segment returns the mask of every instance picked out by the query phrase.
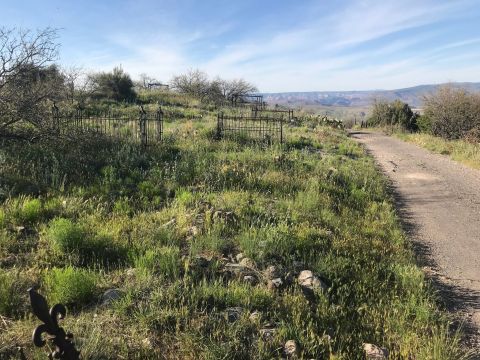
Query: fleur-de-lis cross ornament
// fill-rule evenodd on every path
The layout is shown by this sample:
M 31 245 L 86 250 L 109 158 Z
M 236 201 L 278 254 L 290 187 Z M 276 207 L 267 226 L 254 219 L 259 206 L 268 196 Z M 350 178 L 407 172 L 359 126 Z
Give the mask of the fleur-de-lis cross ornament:
M 56 359 L 75 360 L 79 359 L 80 352 L 76 350 L 72 341 L 74 336 L 70 333 L 66 333 L 63 328 L 58 325 L 58 320 L 63 319 L 66 315 L 66 310 L 65 306 L 61 304 L 57 304 L 48 310 L 48 305 L 46 299 L 33 288 L 30 288 L 28 291 L 33 312 L 37 318 L 44 323 L 34 328 L 32 339 L 35 346 L 42 347 L 46 345 L 47 341 L 54 345 L 55 349 L 49 355 L 49 359 Z M 43 334 L 46 335 L 44 340 Z

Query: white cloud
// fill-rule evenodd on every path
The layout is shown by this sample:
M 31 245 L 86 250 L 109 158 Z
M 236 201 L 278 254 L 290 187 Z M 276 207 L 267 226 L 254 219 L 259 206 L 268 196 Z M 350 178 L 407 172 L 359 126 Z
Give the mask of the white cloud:
M 406 49 L 422 43 L 426 43 L 437 35 L 437 30 L 426 26 L 457 17 L 472 1 L 461 1 L 407 0 L 401 1 L 387 0 L 381 1 L 365 0 L 352 2 L 351 6 L 331 14 L 326 14 L 292 28 L 277 33 L 259 32 L 257 36 L 230 43 L 216 42 L 215 38 L 235 28 L 235 23 L 209 23 L 195 29 L 181 29 L 173 27 L 171 21 L 168 27 L 158 28 L 156 32 L 142 36 L 128 32 L 113 33 L 107 40 L 117 50 L 109 55 L 104 51 L 94 54 L 88 54 L 78 59 L 85 67 L 106 70 L 120 64 L 135 77 L 144 72 L 163 81 L 189 68 L 199 68 L 211 74 L 229 78 L 243 77 L 255 83 L 263 91 L 341 90 L 375 88 L 393 88 L 426 82 L 450 80 L 468 81 L 478 68 L 475 64 L 468 67 L 451 69 L 447 67 L 448 50 L 464 48 L 480 42 L 480 38 L 474 37 L 429 48 L 410 56 Z M 416 35 L 408 37 L 396 36 L 389 41 L 374 41 L 393 34 L 417 29 Z M 205 45 L 199 62 L 197 54 L 192 55 L 192 49 L 199 42 Z M 474 58 L 478 52 L 471 50 L 467 58 Z M 459 54 L 457 59 L 450 57 L 451 63 L 462 60 Z M 368 48 L 361 46 L 369 42 Z M 442 59 L 435 64 L 434 59 Z M 219 51 L 219 46 L 225 47 Z

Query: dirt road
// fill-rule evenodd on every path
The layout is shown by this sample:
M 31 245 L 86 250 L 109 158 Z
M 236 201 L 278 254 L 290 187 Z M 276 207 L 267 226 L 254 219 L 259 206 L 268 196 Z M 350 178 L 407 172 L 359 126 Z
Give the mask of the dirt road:
M 391 180 L 399 212 L 405 227 L 416 248 L 419 259 L 427 274 L 436 284 L 448 309 L 456 314 L 467 326 L 468 346 L 480 350 L 480 171 L 468 168 L 441 155 L 433 154 L 419 147 L 385 135 L 361 131 L 353 132 L 349 135 L 365 145 Z

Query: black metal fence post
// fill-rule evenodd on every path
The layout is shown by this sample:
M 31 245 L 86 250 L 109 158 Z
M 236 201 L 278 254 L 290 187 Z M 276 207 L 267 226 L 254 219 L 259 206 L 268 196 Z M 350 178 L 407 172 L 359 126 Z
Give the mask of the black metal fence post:
M 280 120 L 280 143 L 283 144 L 283 115 L 282 118 Z
M 157 128 L 156 139 L 157 141 L 161 141 L 163 138 L 163 116 L 164 114 L 161 108 L 161 106 L 159 106 L 159 107 L 156 114 L 156 130 Z
M 140 138 L 141 144 L 143 147 L 147 147 L 148 143 L 147 144 L 148 139 L 147 132 L 147 116 L 146 112 L 141 104 L 140 109 L 139 120 L 140 134 Z
M 217 114 L 217 138 L 220 139 L 222 138 L 223 122 L 223 112 L 221 112 Z
M 52 107 L 52 111 L 53 129 L 55 133 L 60 134 L 60 117 L 59 108 L 57 107 L 55 102 L 54 102 Z

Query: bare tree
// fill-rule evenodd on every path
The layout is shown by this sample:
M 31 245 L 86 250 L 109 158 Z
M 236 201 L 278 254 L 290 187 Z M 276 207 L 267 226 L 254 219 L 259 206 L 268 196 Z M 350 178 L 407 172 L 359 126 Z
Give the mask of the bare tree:
M 203 102 L 207 102 L 220 103 L 226 100 L 228 101 L 235 97 L 240 97 L 257 91 L 257 88 L 252 84 L 242 79 L 230 80 L 222 79 L 218 77 L 213 80 L 209 80 L 208 75 L 200 70 L 191 70 L 185 74 L 175 76 L 171 81 L 172 88 L 178 91 L 195 97 L 199 99 Z
M 52 64 L 58 55 L 57 30 L 49 28 L 36 32 L 24 30 L 0 28 L 0 134 L 4 134 L 7 129 L 20 122 L 28 123 L 36 128 L 42 127 L 46 121 L 45 112 L 47 100 L 54 100 L 59 96 L 59 92 L 64 80 L 63 76 L 57 67 Z
M 156 78 L 152 77 L 145 73 L 141 73 L 139 76 L 139 80 L 137 81 L 135 81 L 135 85 L 137 88 L 146 89 L 150 86 L 148 85 L 151 84 L 159 83 L 159 82 Z
M 218 78 L 216 80 L 219 84 L 222 94 L 225 99 L 229 101 L 236 97 L 241 97 L 258 91 L 257 87 L 243 79 L 226 80 Z
M 191 70 L 184 74 L 174 76 L 170 83 L 172 88 L 177 91 L 197 98 L 203 101 L 207 98 L 209 92 L 210 82 L 207 74 L 197 69 L 195 70 Z

